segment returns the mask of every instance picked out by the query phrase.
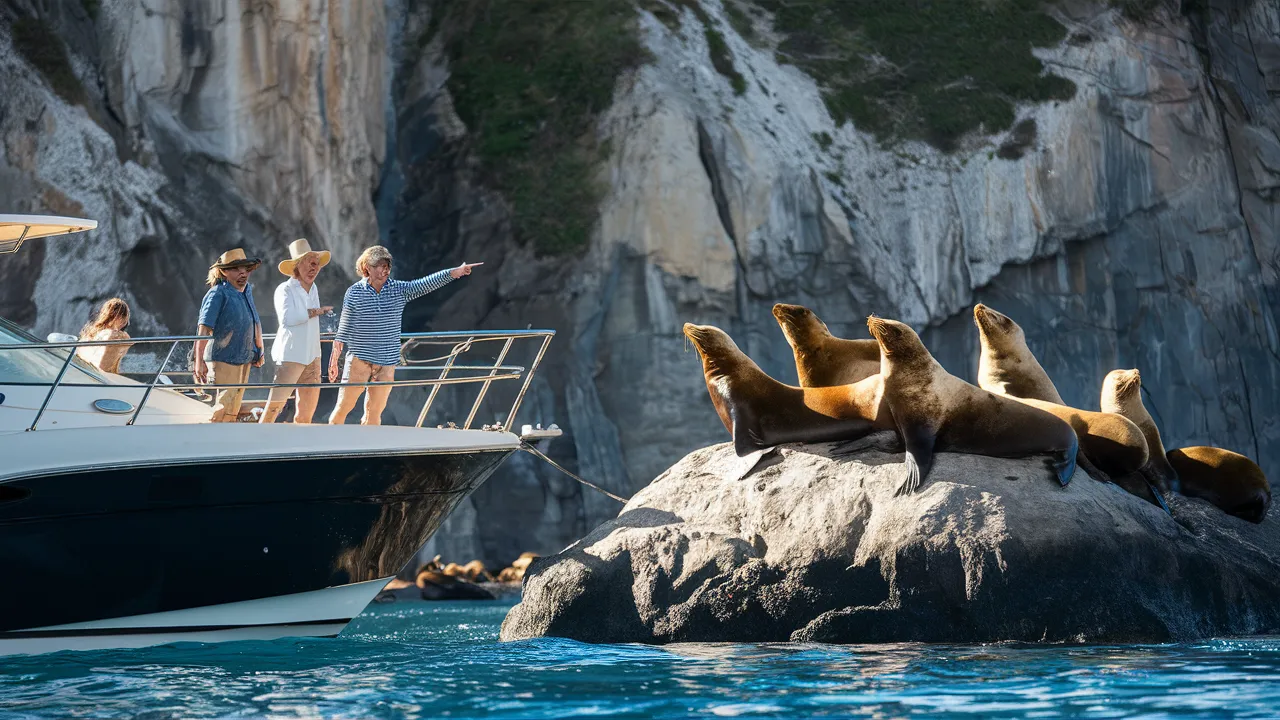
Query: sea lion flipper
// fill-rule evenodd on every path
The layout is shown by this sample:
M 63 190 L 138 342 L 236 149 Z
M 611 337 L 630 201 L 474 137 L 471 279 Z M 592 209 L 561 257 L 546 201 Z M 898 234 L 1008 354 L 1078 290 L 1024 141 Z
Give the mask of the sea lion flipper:
M 1173 492 L 1178 490 L 1178 478 L 1176 473 L 1170 468 L 1168 472 L 1163 474 L 1155 469 L 1155 462 L 1148 462 L 1139 471 L 1150 487 L 1166 492 Z
M 1071 431 L 1071 441 L 1068 447 L 1061 452 L 1061 457 L 1057 462 L 1052 464 L 1057 479 L 1061 486 L 1065 488 L 1073 478 L 1079 462 L 1083 457 L 1079 450 L 1079 442 L 1075 433 Z
M 906 477 L 894 496 L 909 495 L 917 491 L 927 477 L 932 465 L 936 435 L 923 425 L 900 430 L 906 449 L 904 460 L 907 472 Z
M 766 447 L 762 436 L 757 427 L 744 424 L 735 417 L 732 432 L 735 450 L 738 457 L 745 457 Z
M 1170 517 L 1174 517 L 1160 489 L 1148 480 L 1147 485 L 1160 508 Z

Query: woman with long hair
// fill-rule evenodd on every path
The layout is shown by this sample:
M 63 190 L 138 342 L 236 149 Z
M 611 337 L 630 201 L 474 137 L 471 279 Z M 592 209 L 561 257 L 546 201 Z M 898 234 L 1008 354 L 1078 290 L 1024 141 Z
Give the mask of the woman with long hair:
M 84 341 L 112 341 L 129 339 L 129 334 L 125 330 L 129 324 L 130 310 L 126 302 L 119 298 L 110 298 L 100 307 L 94 318 L 81 329 L 79 340 Z M 79 357 L 105 372 L 118 373 L 121 360 L 131 345 L 121 344 L 117 345 L 84 347 L 76 350 Z

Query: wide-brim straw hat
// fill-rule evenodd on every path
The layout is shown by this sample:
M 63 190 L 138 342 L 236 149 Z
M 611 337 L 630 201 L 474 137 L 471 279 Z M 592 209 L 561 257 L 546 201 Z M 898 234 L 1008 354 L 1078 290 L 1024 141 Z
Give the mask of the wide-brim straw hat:
M 243 266 L 250 266 L 251 270 L 259 266 L 262 261 L 258 258 L 248 258 L 242 248 L 236 248 L 223 253 L 211 267 L 221 269 L 226 269 Z
M 290 259 L 282 261 L 278 264 L 278 271 L 287 276 L 292 276 L 296 264 L 306 256 L 312 254 L 317 255 L 321 269 L 330 262 L 331 256 L 330 251 L 316 251 L 311 249 L 308 241 L 304 238 L 300 238 L 289 244 Z

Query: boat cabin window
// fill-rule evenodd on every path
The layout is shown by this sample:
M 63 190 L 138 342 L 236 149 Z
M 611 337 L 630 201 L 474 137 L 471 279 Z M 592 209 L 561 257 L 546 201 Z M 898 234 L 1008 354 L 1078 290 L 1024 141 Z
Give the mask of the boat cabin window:
M 0 350 L 0 384 L 32 383 L 39 384 L 52 384 L 60 371 L 70 349 L 31 349 L 13 350 Z M 77 357 L 72 363 L 62 381 L 79 384 L 88 383 L 103 384 L 104 380 Z M 20 345 L 42 342 L 9 322 L 0 319 L 0 345 Z

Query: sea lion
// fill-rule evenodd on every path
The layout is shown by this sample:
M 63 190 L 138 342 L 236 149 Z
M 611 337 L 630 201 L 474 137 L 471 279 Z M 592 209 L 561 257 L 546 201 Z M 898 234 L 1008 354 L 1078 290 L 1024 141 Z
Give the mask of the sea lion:
M 1011 318 L 978 302 L 973 309 L 975 324 L 980 331 L 981 351 L 978 375 L 978 386 L 991 392 L 1019 398 L 1027 398 L 1065 404 L 1048 375 L 1027 346 L 1024 331 Z
M 835 337 L 824 323 L 810 310 L 802 306 L 778 303 L 774 305 L 772 312 L 793 351 L 800 387 L 824 387 L 853 384 L 880 372 L 880 345 L 874 340 L 852 340 Z
M 1179 477 L 1167 459 L 1159 431 L 1150 415 L 1146 410 L 1141 397 L 1141 378 L 1138 369 L 1110 371 L 1104 379 L 1100 397 L 1100 407 L 1103 412 L 1119 414 L 1132 422 L 1141 430 L 1148 447 L 1149 461 L 1140 471 L 1148 481 L 1162 492 L 1179 491 Z
M 1244 455 L 1220 448 L 1197 446 L 1172 450 L 1167 453 L 1167 459 L 1180 480 L 1182 494 L 1206 500 L 1229 514 L 1254 523 L 1261 523 L 1265 517 L 1271 501 L 1271 493 L 1267 479 L 1259 466 Z
M 1080 444 L 1080 465 L 1096 479 L 1109 482 L 1114 477 L 1138 472 L 1149 460 L 1149 452 L 1141 429 L 1121 415 L 1082 410 L 1065 404 L 1048 375 L 1027 347 L 1023 330 L 1012 319 L 980 303 L 974 306 L 974 319 L 980 335 L 982 349 L 977 384 L 984 390 L 1009 397 L 1050 413 L 1071 424 Z
M 472 582 L 492 581 L 492 577 L 487 571 L 482 561 L 478 560 L 473 560 L 462 566 L 463 577 Z
M 1075 472 L 1078 443 L 1076 434 L 1068 423 L 1051 414 L 1004 396 L 978 388 L 946 372 L 925 347 L 916 333 L 906 324 L 871 316 L 867 325 L 881 348 L 884 398 L 906 447 L 907 477 L 897 494 L 914 493 L 928 476 L 935 452 L 950 451 L 1001 457 L 1023 457 L 1043 453 L 1052 455 L 1049 463 L 1059 484 L 1066 487 Z
M 731 338 L 719 328 L 685 323 L 684 332 L 701 355 L 707 389 L 718 415 L 733 438 L 736 454 L 744 456 L 754 451 L 789 442 L 819 442 L 858 439 L 875 430 L 893 429 L 895 425 L 882 402 L 878 375 L 855 384 L 825 388 L 800 388 L 784 384 L 770 377 L 739 349 Z

